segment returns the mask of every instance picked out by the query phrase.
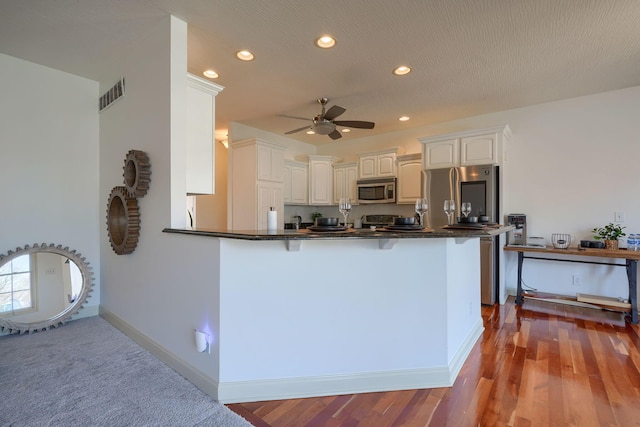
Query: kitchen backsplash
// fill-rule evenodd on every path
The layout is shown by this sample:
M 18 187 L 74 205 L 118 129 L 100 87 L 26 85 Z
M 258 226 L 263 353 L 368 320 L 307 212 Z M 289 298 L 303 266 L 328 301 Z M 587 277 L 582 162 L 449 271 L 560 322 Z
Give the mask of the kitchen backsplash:
M 353 222 L 354 218 L 359 218 L 365 215 L 394 215 L 411 216 L 415 215 L 414 205 L 404 204 L 400 205 L 394 204 L 375 204 L 373 205 L 353 205 L 351 213 L 349 215 L 349 222 Z M 284 223 L 293 222 L 292 218 L 295 216 L 300 216 L 303 222 L 312 222 L 312 215 L 315 211 L 321 213 L 323 217 L 338 217 L 342 222 L 342 215 L 339 213 L 337 205 L 331 206 L 307 206 L 285 205 L 284 210 Z

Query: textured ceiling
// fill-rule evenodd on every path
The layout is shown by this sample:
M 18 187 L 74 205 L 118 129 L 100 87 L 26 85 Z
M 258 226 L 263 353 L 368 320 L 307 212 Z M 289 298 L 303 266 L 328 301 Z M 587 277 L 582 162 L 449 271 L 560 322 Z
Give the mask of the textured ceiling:
M 312 118 L 321 109 L 315 100 L 324 96 L 348 110 L 339 119 L 376 121 L 374 130 L 353 130 L 343 140 L 582 95 L 640 85 L 640 0 L 352 0 L 315 2 L 299 0 L 20 0 L 0 0 L 0 52 L 96 80 L 114 78 L 101 75 L 101 62 L 118 53 L 119 46 L 144 34 L 145 29 L 169 13 L 189 23 L 188 71 L 198 75 L 205 69 L 214 68 L 221 76 L 214 81 L 226 87 L 216 100 L 217 129 L 224 132 L 231 120 L 280 134 L 305 125 L 305 121 L 275 116 L 281 114 Z M 338 38 L 336 47 L 327 51 L 314 47 L 313 40 L 326 32 Z M 256 54 L 256 60 L 245 64 L 234 58 L 235 51 L 248 48 Z M 299 134 L 290 136 L 315 144 L 332 142 L 327 136 Z M 411 66 L 414 71 L 406 77 L 393 77 L 391 70 L 402 63 Z M 409 123 L 396 121 L 401 114 L 411 116 Z

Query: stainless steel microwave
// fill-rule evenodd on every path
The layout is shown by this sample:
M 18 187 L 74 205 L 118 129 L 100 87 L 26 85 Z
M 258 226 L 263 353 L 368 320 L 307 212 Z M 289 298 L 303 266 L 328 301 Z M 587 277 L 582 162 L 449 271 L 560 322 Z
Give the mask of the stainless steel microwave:
M 377 179 L 357 180 L 357 196 L 359 204 L 396 203 L 396 178 L 381 178 Z

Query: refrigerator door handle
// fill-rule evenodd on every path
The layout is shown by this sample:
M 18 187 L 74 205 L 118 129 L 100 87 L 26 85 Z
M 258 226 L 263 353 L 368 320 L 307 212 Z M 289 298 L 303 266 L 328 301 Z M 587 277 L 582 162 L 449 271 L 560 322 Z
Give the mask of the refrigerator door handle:
M 455 176 L 457 172 L 456 168 L 450 168 L 449 173 L 449 199 L 451 200 L 455 200 L 454 197 L 454 190 L 455 180 L 456 182 Z
M 460 172 L 459 168 L 455 168 L 456 172 L 455 177 L 456 175 L 455 190 L 456 210 L 456 214 L 460 212 L 461 206 L 461 189 Z
M 432 207 L 431 188 L 431 171 L 422 169 L 421 172 L 422 181 L 421 186 L 421 197 L 426 198 L 427 202 L 428 209 L 426 215 L 426 224 L 428 228 L 431 228 L 431 211 Z

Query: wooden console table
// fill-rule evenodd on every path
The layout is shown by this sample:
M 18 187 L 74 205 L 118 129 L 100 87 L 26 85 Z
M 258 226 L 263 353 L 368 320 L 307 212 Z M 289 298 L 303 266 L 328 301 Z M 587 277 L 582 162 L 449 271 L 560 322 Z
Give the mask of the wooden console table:
M 640 259 L 640 251 L 628 251 L 624 249 L 613 250 L 572 247 L 565 249 L 557 249 L 553 247 L 539 248 L 535 247 L 513 246 L 505 246 L 504 250 L 518 252 L 518 271 L 516 304 L 521 305 L 523 301 L 522 286 L 522 269 L 524 258 L 533 259 L 567 262 L 574 262 L 592 264 L 608 265 L 626 267 L 626 271 L 628 280 L 631 323 L 638 324 L 637 283 L 637 266 Z M 624 259 L 626 264 L 581 260 L 552 258 L 540 256 L 525 256 L 525 253 L 536 253 L 542 255 L 560 254 L 581 257 L 596 257 L 601 258 Z

